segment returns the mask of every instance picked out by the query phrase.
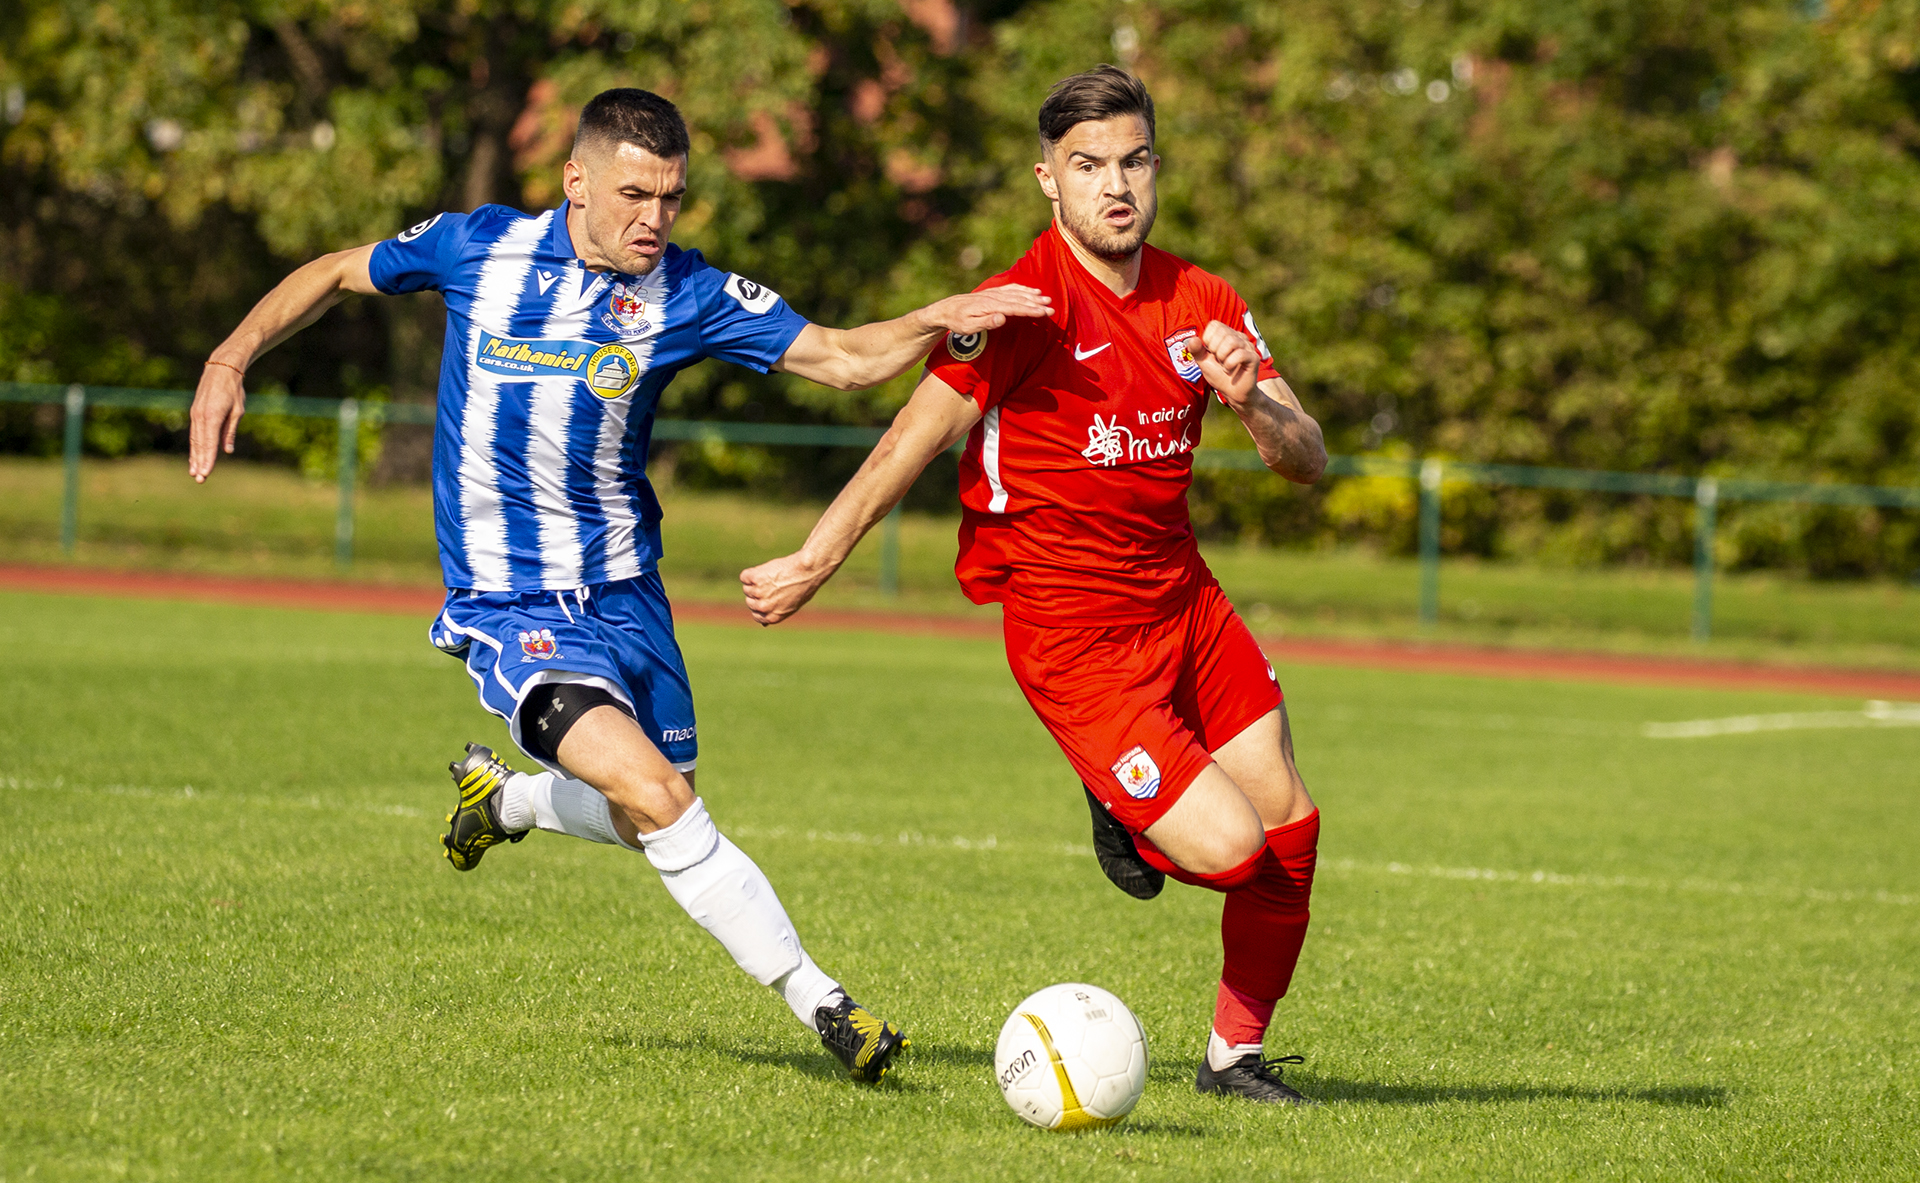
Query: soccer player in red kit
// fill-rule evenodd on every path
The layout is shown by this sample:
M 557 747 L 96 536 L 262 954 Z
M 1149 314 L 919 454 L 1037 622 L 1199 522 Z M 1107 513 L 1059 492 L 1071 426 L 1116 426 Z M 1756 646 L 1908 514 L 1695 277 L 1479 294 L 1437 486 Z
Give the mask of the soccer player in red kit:
M 1217 396 L 1246 426 L 1268 468 L 1294 482 L 1314 482 L 1327 464 L 1321 432 L 1276 371 L 1244 301 L 1222 280 L 1144 243 L 1156 214 L 1153 104 L 1144 86 L 1127 72 L 1105 65 L 1058 83 L 1040 109 L 1038 182 L 1053 206 L 1054 223 L 1012 268 L 982 285 L 1025 284 L 1052 298 L 1052 315 L 944 340 L 909 403 L 797 553 L 742 572 L 748 607 L 763 624 L 778 623 L 805 604 L 936 454 L 967 436 L 960 477 L 964 512 L 956 574 L 972 600 L 1001 602 L 1011 672 L 1094 800 L 1096 850 L 1110 879 L 1141 899 L 1157 894 L 1166 876 L 1223 893 L 1224 966 L 1198 1089 L 1270 1102 L 1306 1103 L 1281 1077 L 1283 1060 L 1263 1057 L 1265 1030 L 1290 981 L 1306 931 L 1320 817 L 1295 768 L 1283 699 L 1271 668 L 1196 550 L 1185 499 L 1208 398 Z

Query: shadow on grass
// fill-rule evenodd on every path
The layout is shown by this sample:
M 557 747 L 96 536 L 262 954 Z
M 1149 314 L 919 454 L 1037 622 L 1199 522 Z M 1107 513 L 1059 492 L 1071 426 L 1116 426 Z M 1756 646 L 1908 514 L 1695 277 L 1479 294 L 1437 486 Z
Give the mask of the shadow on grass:
M 1455 1085 L 1388 1084 L 1316 1075 L 1290 1069 L 1284 1078 L 1316 1101 L 1390 1105 L 1432 1105 L 1453 1102 L 1480 1103 L 1508 1103 L 1557 1100 L 1590 1103 L 1628 1102 L 1669 1107 L 1713 1109 L 1729 1103 L 1732 1090 L 1712 1085 L 1649 1087 L 1586 1087 L 1496 1083 Z M 1153 1062 L 1149 1079 L 1154 1084 L 1182 1082 L 1190 1087 L 1199 1067 L 1198 1059 L 1164 1060 Z
M 1203 1128 L 1161 1121 L 1145 1120 L 1129 1117 L 1117 1125 L 1088 1132 L 1084 1136 L 1107 1138 L 1126 1138 L 1140 1136 L 1191 1138 L 1205 1138 L 1211 1136 L 1211 1132 Z
M 966 1045 L 925 1043 L 915 1040 L 906 1055 L 913 1062 L 921 1062 L 947 1067 L 978 1070 L 990 1074 L 993 1068 L 993 1049 Z
M 657 1034 L 610 1033 L 601 1037 L 601 1043 L 641 1052 L 687 1053 L 724 1057 L 745 1064 L 786 1068 L 804 1076 L 843 1083 L 848 1076 L 835 1058 L 812 1040 L 813 1046 L 803 1051 L 741 1045 L 727 1046 L 708 1041 L 669 1037 Z M 887 1091 L 925 1092 L 929 1086 L 900 1079 L 897 1066 L 910 1066 L 922 1057 L 920 1045 L 915 1044 L 896 1060 L 896 1070 L 890 1071 L 878 1087 Z
M 1557 1100 L 1585 1103 L 1627 1102 L 1668 1107 L 1714 1109 L 1728 1104 L 1732 1090 L 1716 1085 L 1599 1088 L 1501 1083 L 1458 1085 L 1388 1084 L 1296 1073 L 1290 1080 L 1316 1101 L 1410 1106 L 1465 1102 L 1494 1104 Z M 759 1046 L 720 1046 L 712 1042 L 652 1035 L 609 1034 L 601 1042 L 629 1049 L 722 1056 L 746 1064 L 785 1068 L 807 1077 L 836 1082 L 845 1080 L 845 1072 L 821 1049 L 790 1050 Z M 979 1071 L 992 1069 L 993 1051 L 972 1045 L 914 1043 L 896 1063 L 907 1070 L 917 1065 Z M 1197 1072 L 1199 1060 L 1160 1060 L 1152 1064 L 1149 1079 L 1154 1084 L 1190 1084 Z M 1205 1137 L 1205 1131 L 1194 1127 L 1149 1121 L 1130 1121 L 1102 1133 L 1111 1135 L 1122 1131 L 1180 1137 Z M 891 1071 L 880 1087 L 888 1091 L 919 1093 L 932 1087 Z
M 1389 1105 L 1431 1105 L 1451 1102 L 1496 1103 L 1560 1100 L 1587 1103 L 1627 1102 L 1682 1108 L 1718 1108 L 1730 1101 L 1731 1091 L 1721 1086 L 1694 1086 L 1593 1088 L 1515 1084 L 1449 1085 L 1396 1085 L 1303 1075 L 1299 1078 L 1302 1091 L 1319 1101 L 1366 1103 Z

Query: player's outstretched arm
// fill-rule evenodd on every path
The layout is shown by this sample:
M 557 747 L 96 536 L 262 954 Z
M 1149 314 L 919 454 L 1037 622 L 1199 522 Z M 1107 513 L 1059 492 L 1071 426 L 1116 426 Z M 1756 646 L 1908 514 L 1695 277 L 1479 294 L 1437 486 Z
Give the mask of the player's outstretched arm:
M 244 373 L 254 360 L 316 319 L 349 292 L 375 294 L 369 268 L 373 244 L 322 256 L 296 270 L 261 299 L 226 340 L 210 356 L 202 374 L 191 410 L 189 471 L 195 482 L 203 482 L 213 469 L 219 451 L 231 454 L 245 405 Z
M 962 438 L 982 416 L 976 403 L 929 373 L 850 482 L 830 505 L 799 551 L 743 571 L 740 576 L 747 606 L 755 619 L 763 625 L 776 624 L 798 612 L 834 574 L 866 532 L 895 506 L 932 458 Z
M 896 319 L 842 331 L 811 324 L 799 334 L 774 368 L 839 390 L 858 390 L 876 386 L 902 374 L 925 357 L 941 336 L 950 333 L 968 334 L 1000 327 L 1012 316 L 1044 317 L 1051 314 L 1051 299 L 1037 289 L 1020 285 L 1006 285 L 946 298 Z
M 1219 321 L 1210 321 L 1192 352 L 1210 385 L 1247 428 L 1255 442 L 1263 463 L 1273 472 L 1297 483 L 1312 484 L 1322 475 L 1328 462 L 1321 427 L 1305 411 L 1283 378 L 1258 381 L 1258 355 L 1252 342 L 1243 334 Z

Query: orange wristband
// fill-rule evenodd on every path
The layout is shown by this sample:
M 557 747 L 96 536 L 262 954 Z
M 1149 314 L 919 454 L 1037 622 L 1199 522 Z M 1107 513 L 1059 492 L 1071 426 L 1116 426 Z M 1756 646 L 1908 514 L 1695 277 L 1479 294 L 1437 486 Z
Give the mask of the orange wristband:
M 209 366 L 219 366 L 230 369 L 244 377 L 245 371 L 240 368 L 227 363 L 211 359 L 209 359 L 203 364 Z

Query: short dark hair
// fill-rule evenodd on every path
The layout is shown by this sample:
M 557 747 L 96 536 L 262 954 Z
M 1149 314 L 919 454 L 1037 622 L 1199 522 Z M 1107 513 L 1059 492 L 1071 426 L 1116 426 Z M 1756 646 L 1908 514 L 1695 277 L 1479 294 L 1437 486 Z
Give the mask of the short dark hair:
M 1080 122 L 1104 120 L 1124 115 L 1137 115 L 1145 121 L 1149 142 L 1153 141 L 1155 130 L 1154 105 L 1145 85 L 1135 76 L 1120 68 L 1105 63 L 1056 83 L 1040 107 L 1038 118 L 1038 132 L 1043 145 L 1049 150 Z
M 602 92 L 590 100 L 581 111 L 573 147 L 576 158 L 584 147 L 616 146 L 621 143 L 629 143 L 664 159 L 686 156 L 689 151 L 689 135 L 683 118 L 675 105 L 658 94 L 638 88 L 614 88 Z

